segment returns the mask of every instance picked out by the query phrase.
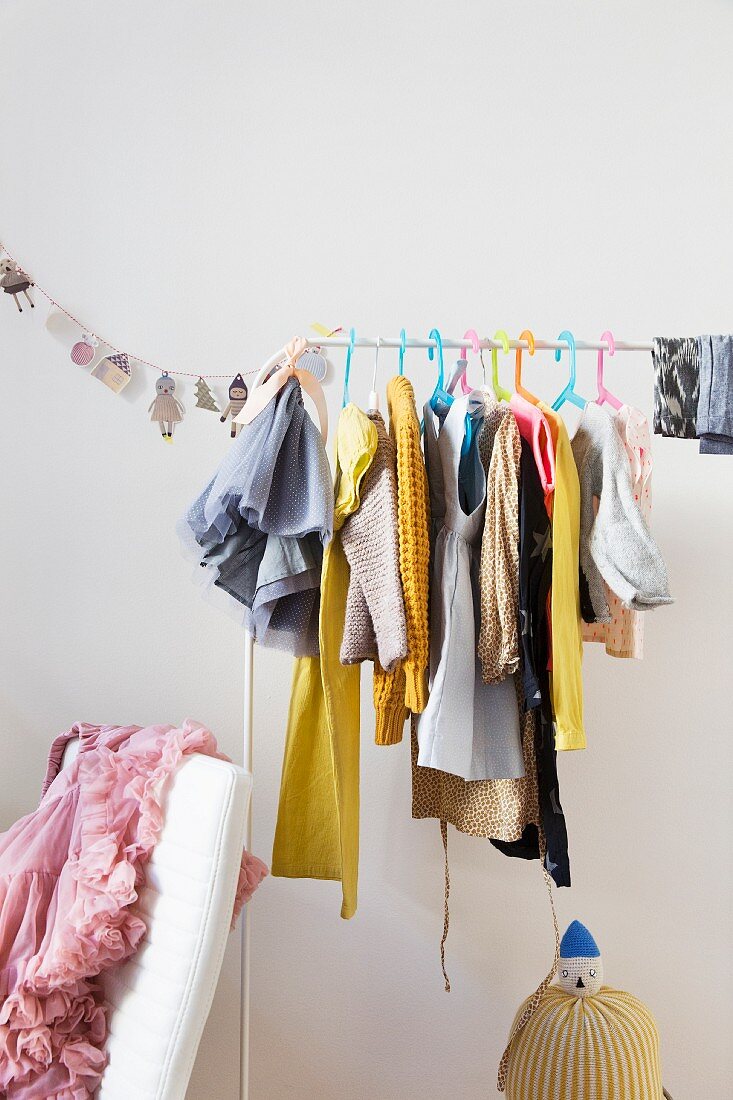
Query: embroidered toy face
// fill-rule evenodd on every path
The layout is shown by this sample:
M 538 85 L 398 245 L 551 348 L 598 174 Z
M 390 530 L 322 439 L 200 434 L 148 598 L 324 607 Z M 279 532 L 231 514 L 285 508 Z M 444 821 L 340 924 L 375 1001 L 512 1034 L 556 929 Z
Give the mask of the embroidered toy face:
M 175 391 L 175 381 L 170 376 L 162 375 L 156 382 L 156 393 L 159 395 L 164 395 L 173 394 Z
M 10 274 L 16 272 L 18 269 L 17 264 L 13 261 L 7 258 L 0 260 L 0 275 Z
M 229 391 L 230 399 L 234 401 L 245 400 L 247 396 L 247 391 L 246 387 L 235 386 L 231 386 Z
M 558 970 L 559 984 L 565 992 L 581 997 L 592 996 L 598 993 L 603 983 L 603 971 L 601 957 L 591 958 L 576 957 L 571 959 L 560 959 Z
M 574 921 L 568 928 L 561 942 L 558 975 L 560 987 L 569 994 L 580 997 L 594 996 L 601 989 L 603 982 L 603 970 L 602 961 L 598 947 L 591 933 L 578 921 Z

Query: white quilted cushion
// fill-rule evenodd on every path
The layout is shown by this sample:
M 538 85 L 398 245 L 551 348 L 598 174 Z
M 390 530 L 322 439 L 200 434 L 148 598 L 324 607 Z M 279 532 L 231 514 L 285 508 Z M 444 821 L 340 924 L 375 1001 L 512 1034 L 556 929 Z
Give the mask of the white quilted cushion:
M 96 1097 L 108 1100 L 183 1100 L 220 971 L 231 919 L 251 787 L 251 776 L 232 764 L 196 754 L 184 762 L 171 783 L 165 807 L 165 821 L 161 835 L 147 868 L 146 885 L 135 906 L 148 924 L 148 932 L 136 954 L 122 966 L 104 975 L 105 992 L 110 1003 L 108 1048 L 109 1062 Z

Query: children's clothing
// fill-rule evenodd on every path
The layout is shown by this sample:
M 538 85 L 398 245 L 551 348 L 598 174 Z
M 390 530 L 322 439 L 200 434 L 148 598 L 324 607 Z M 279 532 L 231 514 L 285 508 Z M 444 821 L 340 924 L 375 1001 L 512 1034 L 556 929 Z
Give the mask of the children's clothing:
M 535 720 L 533 712 L 524 712 L 520 717 L 524 775 L 520 778 L 467 781 L 455 774 L 419 765 L 418 716 L 413 715 L 411 731 L 412 795 L 412 817 L 416 819 L 432 818 L 451 824 L 460 831 L 473 836 L 496 839 L 508 842 L 520 841 L 528 824 L 539 824 L 535 746 Z M 515 677 L 504 681 L 517 691 Z
M 545 866 L 558 887 L 571 885 L 566 822 L 560 799 L 548 665 L 549 646 L 548 617 L 548 597 L 552 576 L 552 534 L 550 521 L 546 511 L 544 494 L 530 445 L 523 439 L 520 466 L 520 585 L 519 598 L 522 626 L 522 675 L 524 707 L 535 714 L 535 746 L 540 820 L 546 843 Z M 494 844 L 507 854 L 540 857 L 540 845 L 537 830 L 527 825 L 521 842 L 516 845 Z
M 478 649 L 484 683 L 497 683 L 519 670 L 520 648 L 518 624 L 519 613 L 519 472 L 521 453 L 521 436 L 514 417 L 507 406 L 496 432 L 488 469 L 485 519 L 482 540 L 479 578 L 481 615 Z
M 548 509 L 551 511 L 551 501 L 555 486 L 556 464 L 553 440 L 549 422 L 543 411 L 547 406 L 534 405 L 521 395 L 515 392 L 511 395 L 509 406 L 515 418 L 521 435 L 530 444 L 540 478 Z
M 377 661 L 385 671 L 391 671 L 407 654 L 407 635 L 400 573 L 397 519 L 396 449 L 379 412 L 369 413 L 369 420 L 374 424 L 378 441 L 373 460 L 362 484 L 360 507 L 346 518 L 341 529 L 341 541 L 350 569 L 350 576 L 343 636 L 340 653 L 342 664 L 352 664 L 367 660 Z
M 581 493 L 580 528 L 580 562 L 589 612 L 594 612 L 593 621 L 610 622 L 602 578 L 625 606 L 642 611 L 673 602 L 669 594 L 666 568 L 658 548 L 649 532 L 633 490 L 628 456 L 612 416 L 601 406 L 590 402 L 584 410 L 572 443 L 572 451 L 578 471 Z M 594 497 L 599 501 L 596 515 Z
M 272 864 L 273 876 L 337 880 L 342 882 L 341 916 L 347 920 L 356 913 L 359 851 L 360 666 L 342 664 L 340 658 L 349 583 L 349 568 L 339 534 L 346 517 L 359 507 L 361 487 L 375 452 L 375 426 L 354 404 L 348 404 L 341 412 L 338 428 L 335 498 L 339 509 L 334 514 L 334 535 L 324 553 L 319 628 L 320 657 L 302 657 L 295 661 Z
M 304 409 L 300 383 L 292 376 L 251 423 L 244 426 L 210 482 L 176 527 L 185 553 L 202 566 L 198 576 L 210 596 L 217 592 L 224 605 L 262 645 L 283 649 L 296 655 L 318 653 L 318 613 L 322 549 L 332 533 L 334 500 L 330 472 L 321 435 Z
M 552 499 L 552 527 L 553 551 L 551 605 L 552 673 L 551 680 L 552 710 L 555 721 L 555 743 L 558 750 L 582 749 L 586 744 L 583 720 L 582 648 L 579 587 L 579 556 L 580 491 L 578 476 L 566 428 L 559 414 L 541 401 L 538 407 L 548 422 L 555 458 L 555 487 Z
M 511 679 L 497 684 L 483 684 L 477 651 L 477 626 L 479 619 L 477 553 L 485 505 L 485 478 L 477 450 L 472 448 L 474 467 L 462 484 L 472 496 L 462 508 L 459 496 L 459 472 L 470 394 L 453 400 L 438 435 L 438 419 L 428 402 L 424 410 L 425 438 L 432 514 L 445 516 L 436 540 L 432 570 L 433 594 L 431 598 L 431 671 L 430 696 L 418 724 L 420 766 L 448 772 L 467 780 L 523 777 L 524 769 L 516 693 Z M 440 468 L 442 476 L 434 481 L 432 474 Z M 436 500 L 439 492 L 445 493 L 442 501 Z
M 653 466 L 649 422 L 641 411 L 628 405 L 622 405 L 616 414 L 614 421 L 629 459 L 633 492 L 645 521 L 649 525 L 651 515 L 652 495 L 652 483 L 651 478 Z M 583 641 L 604 643 L 608 654 L 617 658 L 643 659 L 644 615 L 625 606 L 604 581 L 605 594 L 610 616 L 609 623 L 582 623 Z
M 388 383 L 387 396 L 391 432 L 396 443 L 397 456 L 398 527 L 401 577 L 407 624 L 408 653 L 403 664 L 405 679 L 405 704 L 414 713 L 421 713 L 427 703 L 427 673 L 429 662 L 428 588 L 429 584 L 429 511 L 427 477 L 420 442 L 420 430 L 412 384 L 403 376 L 396 376 Z
M 697 341 L 700 365 L 700 387 L 697 414 L 697 433 L 700 438 L 700 454 L 733 454 L 733 335 L 707 335 L 698 337 Z
M 700 381 L 700 365 L 697 341 L 693 338 L 654 338 L 652 355 L 655 375 L 653 434 L 683 438 L 695 438 L 697 434 L 697 418 Z
M 382 745 L 398 744 L 402 739 L 404 723 L 410 711 L 420 714 L 427 702 L 427 671 L 429 656 L 429 634 L 428 611 L 430 544 L 428 492 L 426 472 L 420 444 L 420 429 L 411 382 L 399 374 L 388 382 L 387 395 L 391 438 L 395 441 L 397 456 L 397 490 L 399 562 L 407 631 L 407 656 L 390 672 L 385 672 L 378 663 L 374 666 L 373 695 L 376 719 L 375 742 Z

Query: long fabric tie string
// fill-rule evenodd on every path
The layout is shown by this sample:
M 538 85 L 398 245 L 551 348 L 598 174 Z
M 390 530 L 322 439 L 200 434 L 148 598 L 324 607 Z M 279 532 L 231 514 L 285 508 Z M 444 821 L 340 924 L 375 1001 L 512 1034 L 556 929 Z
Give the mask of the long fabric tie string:
M 441 819 L 440 828 L 444 851 L 444 924 L 440 947 L 441 966 L 445 984 L 445 991 L 450 992 L 451 988 L 445 965 L 445 946 L 449 930 L 449 909 L 450 877 L 448 855 L 447 822 Z
M 517 1036 L 527 1024 L 539 1006 L 545 991 L 552 981 L 556 974 L 560 955 L 560 937 L 556 911 L 554 904 L 552 880 L 546 868 L 546 842 L 544 831 L 540 828 L 539 833 L 540 857 L 542 870 L 549 897 L 552 913 L 555 937 L 555 953 L 552 968 L 526 1004 L 524 1009 L 512 1028 L 506 1047 L 500 1062 L 497 1080 L 497 1089 L 501 1092 L 505 1092 L 508 1066 L 512 1045 Z

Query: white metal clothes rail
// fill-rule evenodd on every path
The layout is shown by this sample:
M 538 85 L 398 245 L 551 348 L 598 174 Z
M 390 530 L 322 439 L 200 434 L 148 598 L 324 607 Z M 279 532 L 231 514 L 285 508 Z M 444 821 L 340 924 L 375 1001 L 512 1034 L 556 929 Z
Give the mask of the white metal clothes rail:
M 357 334 L 353 342 L 354 347 L 390 348 L 398 349 L 404 345 L 400 337 L 362 336 Z M 340 333 L 334 336 L 306 338 L 308 345 L 314 347 L 348 347 L 351 342 L 348 333 Z M 652 341 L 640 342 L 614 341 L 616 351 L 653 351 Z M 430 338 L 416 338 L 406 337 L 404 343 L 405 349 L 419 349 L 438 348 L 437 340 Z M 568 350 L 570 346 L 569 342 L 564 340 L 543 340 L 535 338 L 534 346 L 536 350 Z M 575 339 L 575 347 L 577 351 L 610 350 L 609 341 L 588 341 Z M 457 349 L 471 347 L 471 339 L 465 338 L 441 337 L 442 348 Z M 479 338 L 479 348 L 503 350 L 503 343 L 497 339 Z M 529 349 L 529 343 L 525 340 L 508 338 L 509 349 Z M 272 366 L 284 352 L 280 352 L 269 361 Z
M 240 1100 L 249 1100 L 250 965 L 251 929 L 250 907 L 248 903 L 244 908 L 241 927 L 240 1046 Z M 438 341 L 433 338 L 366 336 L 354 335 L 353 340 L 347 331 L 326 337 L 305 338 L 307 346 L 325 349 L 332 348 L 415 349 L 438 349 Z M 245 632 L 243 707 L 243 768 L 253 774 L 254 644 L 253 637 Z M 614 352 L 650 352 L 654 349 L 651 341 L 639 342 L 614 340 Z M 287 353 L 283 346 L 265 362 L 256 377 L 254 387 L 260 384 Z M 606 340 L 591 341 L 576 339 L 573 344 L 576 351 L 611 351 L 611 344 Z M 566 340 L 543 340 L 535 337 L 534 350 L 569 351 L 572 345 Z M 473 347 L 470 338 L 441 337 L 440 347 L 453 350 Z M 486 350 L 491 349 L 504 350 L 504 342 L 491 338 L 479 338 L 479 348 Z M 245 843 L 249 851 L 252 839 L 252 799 L 250 799 L 247 821 Z M 507 342 L 510 349 L 529 349 L 529 341 L 509 338 Z

